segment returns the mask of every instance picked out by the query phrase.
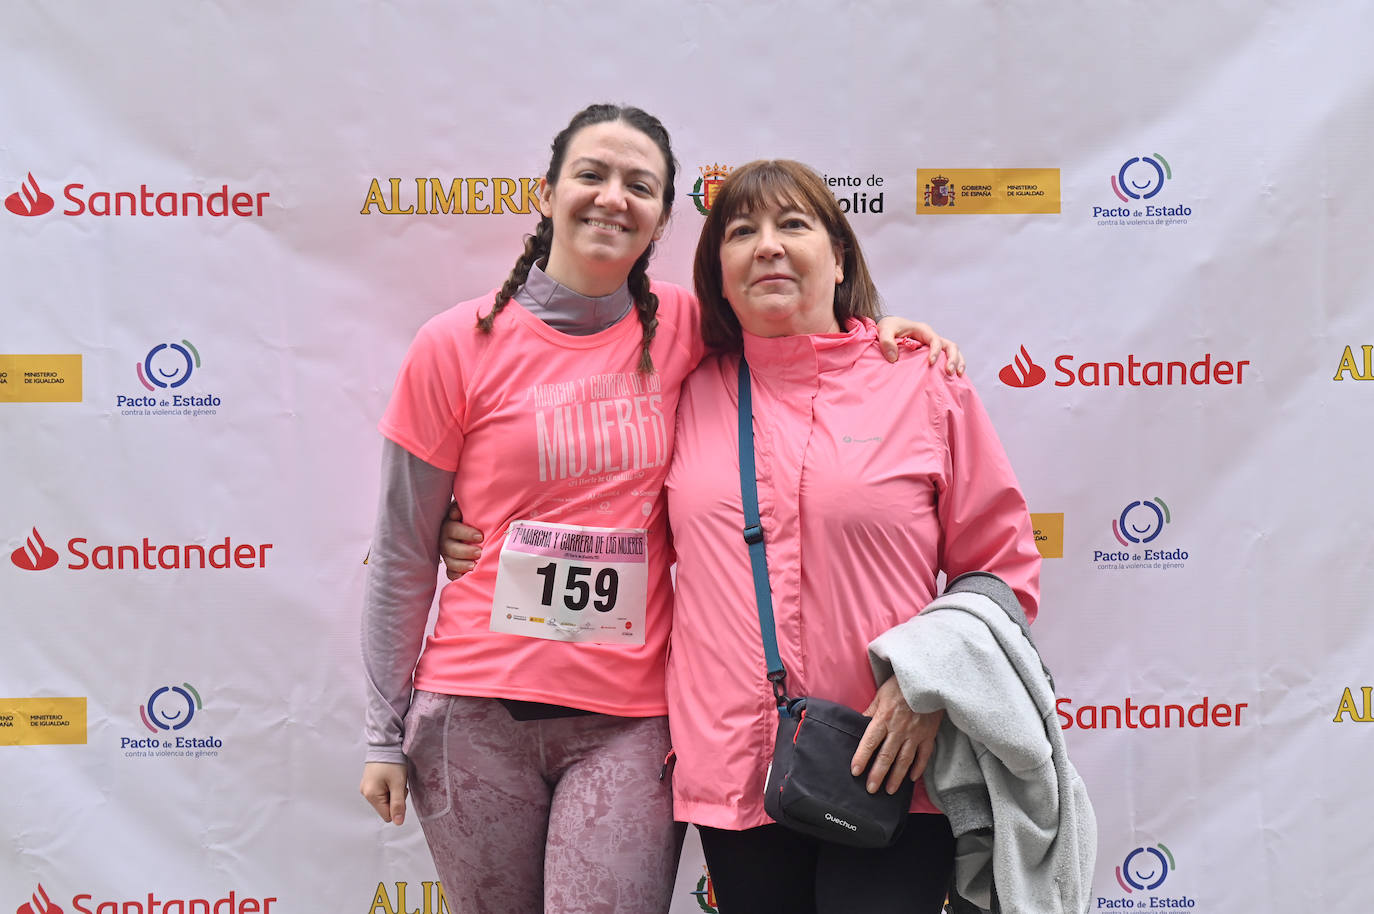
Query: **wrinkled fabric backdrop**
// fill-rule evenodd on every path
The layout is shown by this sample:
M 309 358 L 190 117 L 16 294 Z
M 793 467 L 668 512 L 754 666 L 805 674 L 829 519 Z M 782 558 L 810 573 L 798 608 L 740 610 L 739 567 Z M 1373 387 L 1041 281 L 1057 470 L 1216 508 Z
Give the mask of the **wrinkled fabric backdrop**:
M 608 100 L 645 106 L 670 127 L 679 161 L 678 202 L 652 273 L 685 284 L 702 216 L 724 171 L 756 157 L 799 157 L 827 176 L 852 218 L 890 312 L 922 318 L 959 342 L 1025 489 L 1045 556 L 1038 642 L 1057 683 L 1060 725 L 1094 799 L 1101 833 L 1093 909 L 1168 907 L 1207 913 L 1361 910 L 1369 841 L 1374 633 L 1370 617 L 1374 344 L 1370 152 L 1374 123 L 1374 15 L 1366 3 L 839 3 L 311 3 L 8 4 L 0 22 L 0 626 L 0 911 L 439 914 L 439 890 L 416 822 L 387 828 L 358 796 L 362 692 L 356 635 L 378 480 L 378 421 L 407 343 L 427 316 L 500 284 L 534 222 L 529 197 L 554 133 L 585 103 Z M 714 911 L 699 849 L 688 839 L 673 912 Z

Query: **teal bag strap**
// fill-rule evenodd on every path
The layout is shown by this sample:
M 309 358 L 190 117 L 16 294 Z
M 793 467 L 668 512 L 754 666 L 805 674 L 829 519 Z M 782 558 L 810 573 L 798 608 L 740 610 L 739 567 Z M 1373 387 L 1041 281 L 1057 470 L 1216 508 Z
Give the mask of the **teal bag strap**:
M 739 363 L 738 417 L 739 427 L 739 455 L 741 492 L 745 522 L 743 536 L 749 551 L 754 582 L 757 608 L 767 668 L 767 677 L 772 686 L 780 715 L 789 716 L 789 700 L 785 689 L 786 672 L 778 652 L 762 525 L 759 511 L 753 437 L 751 383 L 747 361 L 741 352 Z

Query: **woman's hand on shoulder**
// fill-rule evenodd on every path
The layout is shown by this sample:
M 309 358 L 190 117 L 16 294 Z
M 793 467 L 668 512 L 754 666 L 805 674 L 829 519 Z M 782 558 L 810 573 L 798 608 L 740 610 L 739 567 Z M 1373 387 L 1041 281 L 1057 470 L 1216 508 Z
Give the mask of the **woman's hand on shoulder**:
M 404 822 L 407 791 L 407 765 L 385 762 L 367 762 L 365 766 L 359 791 L 383 820 L 399 826 Z
M 878 324 L 880 348 L 889 362 L 896 362 L 898 358 L 898 338 L 915 339 L 930 348 L 929 360 L 932 365 L 936 363 L 942 350 L 946 356 L 946 373 L 963 375 L 965 371 L 965 361 L 957 344 L 939 336 L 929 324 L 911 321 L 902 317 L 886 316 Z
M 876 793 L 885 783 L 888 794 L 896 794 L 905 776 L 916 782 L 921 776 L 933 752 L 935 738 L 944 715 L 943 711 L 920 713 L 913 711 L 907 703 L 894 676 L 885 681 L 864 713 L 872 719 L 861 739 L 851 764 L 851 772 L 856 776 L 861 774 L 873 759 L 866 786 L 870 793 Z
M 441 527 L 439 545 L 440 556 L 449 580 L 456 580 L 473 569 L 481 553 L 482 532 L 462 522 L 462 513 L 457 503 L 452 503 L 445 522 Z

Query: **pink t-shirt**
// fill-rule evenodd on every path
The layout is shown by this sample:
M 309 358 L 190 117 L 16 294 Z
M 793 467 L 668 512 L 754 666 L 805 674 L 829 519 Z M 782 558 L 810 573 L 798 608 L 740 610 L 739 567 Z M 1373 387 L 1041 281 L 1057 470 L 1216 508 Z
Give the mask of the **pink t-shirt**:
M 676 411 L 682 380 L 702 358 L 697 301 L 683 288 L 654 282 L 659 324 L 651 350 L 655 372 L 647 376 L 638 373 L 642 326 L 633 312 L 605 331 L 576 337 L 555 331 L 511 300 L 486 335 L 474 327 L 477 314 L 490 311 L 493 294 L 462 303 L 431 319 L 420 329 L 405 359 L 379 429 L 386 437 L 431 465 L 455 472 L 454 493 L 468 523 L 484 532 L 483 553 L 474 570 L 440 590 L 438 619 L 415 670 L 415 688 L 439 693 L 545 702 L 621 716 L 652 716 L 666 714 L 664 680 L 672 598 L 669 568 L 672 560 L 662 488 L 673 446 Z M 520 520 L 611 529 L 646 529 L 647 590 L 642 644 L 564 642 L 491 630 L 500 555 L 512 522 Z M 556 600 L 565 594 L 565 581 L 560 580 Z

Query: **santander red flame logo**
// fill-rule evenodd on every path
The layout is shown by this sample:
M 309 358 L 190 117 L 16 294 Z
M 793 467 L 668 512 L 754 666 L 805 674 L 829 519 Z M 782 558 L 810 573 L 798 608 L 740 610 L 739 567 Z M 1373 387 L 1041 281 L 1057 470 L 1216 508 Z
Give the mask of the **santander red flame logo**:
M 16 914 L 63 914 L 63 909 L 50 900 L 40 883 L 29 901 L 17 908 Z
M 19 191 L 8 196 L 5 201 L 5 207 L 14 214 L 24 216 L 37 216 L 45 214 L 52 210 L 54 206 L 54 199 L 40 189 L 32 173 L 28 173 L 24 183 Z
M 1021 346 L 1012 363 L 1002 368 L 999 374 L 999 378 L 1003 383 L 1016 388 L 1023 388 L 1035 386 L 1043 382 L 1046 378 L 1046 372 L 1042 367 L 1034 363 L 1025 347 Z
M 56 565 L 59 559 L 59 554 L 45 543 L 35 527 L 23 546 L 13 551 L 11 557 L 13 563 L 21 569 L 33 571 L 46 570 Z

